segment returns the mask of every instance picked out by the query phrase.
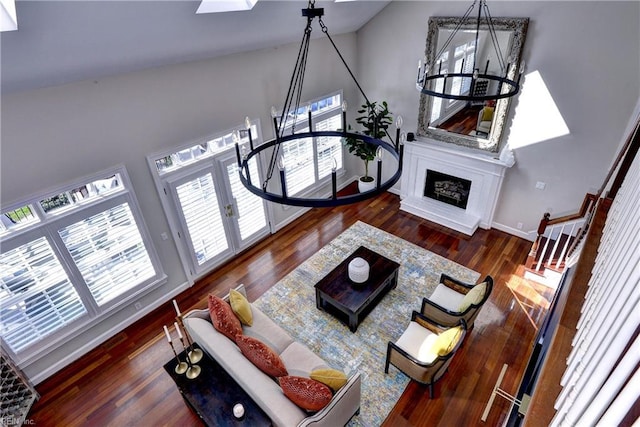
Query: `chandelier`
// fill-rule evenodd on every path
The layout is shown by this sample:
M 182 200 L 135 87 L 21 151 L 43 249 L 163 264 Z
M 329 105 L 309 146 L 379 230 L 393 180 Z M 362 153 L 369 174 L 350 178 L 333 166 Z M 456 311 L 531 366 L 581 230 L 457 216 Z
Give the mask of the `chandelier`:
M 435 64 L 419 61 L 416 86 L 423 94 L 446 99 L 466 101 L 476 101 L 480 102 L 512 97 L 518 93 L 520 88 L 519 82 L 524 69 L 524 61 L 521 62 L 518 72 L 516 74 L 517 60 L 513 58 L 513 63 L 506 62 L 500 50 L 499 41 L 492 18 L 485 0 L 474 0 L 435 56 Z M 459 69 L 449 73 L 446 63 L 444 72 L 442 65 L 446 60 L 450 44 L 461 29 L 473 27 L 473 19 L 471 15 L 476 5 L 478 6 L 477 15 L 475 22 L 475 37 L 472 54 L 465 55 L 461 61 L 455 62 L 460 64 Z M 477 64 L 479 48 L 479 36 L 483 13 L 490 37 L 496 56 L 500 73 L 496 74 L 489 73 L 489 59 L 483 64 Z M 473 58 L 471 66 L 464 60 L 469 58 Z M 484 70 L 480 70 L 480 65 L 484 65 Z M 468 87 L 468 91 L 459 89 Z M 517 74 L 517 80 L 513 80 Z
M 376 131 L 372 136 L 360 133 L 351 132 L 347 123 L 347 109 L 346 102 L 342 102 L 342 111 L 341 128 L 333 130 L 314 130 L 311 109 L 307 108 L 308 116 L 299 113 L 306 108 L 300 106 L 303 84 L 305 76 L 313 22 L 316 17 L 321 29 L 330 42 L 366 102 L 367 107 L 374 105 L 369 100 L 328 33 L 327 27 L 322 20 L 324 9 L 314 7 L 315 0 L 310 0 L 306 9 L 302 9 L 302 15 L 307 21 L 303 36 L 282 111 L 279 118 L 274 106 L 271 111 L 275 138 L 255 147 L 248 118 L 245 124 L 246 130 L 239 132 L 248 137 L 249 151 L 245 146 L 239 147 L 239 138 L 237 134 L 235 147 L 240 180 L 248 191 L 266 200 L 280 204 L 305 207 L 334 207 L 362 201 L 376 196 L 392 187 L 401 177 L 404 134 L 400 132 L 402 121 L 398 116 L 395 141 L 384 128 L 384 133 L 390 142 L 375 137 Z M 337 163 L 334 157 L 331 172 L 331 193 L 326 197 L 303 196 L 297 195 L 293 196 L 287 195 L 286 168 L 281 149 L 282 144 L 297 140 L 307 143 L 314 138 L 355 138 L 377 147 L 376 154 L 377 168 L 377 180 L 374 189 L 354 194 L 339 195 L 337 191 Z M 386 150 L 396 161 L 390 177 L 382 182 L 383 154 Z M 265 179 L 261 179 L 255 166 L 251 167 L 252 161 L 260 163 L 262 155 L 269 159 Z M 374 125 L 380 120 L 375 109 L 371 108 L 371 115 Z M 280 185 L 270 183 L 277 169 Z M 302 132 L 296 132 L 296 128 L 309 128 Z

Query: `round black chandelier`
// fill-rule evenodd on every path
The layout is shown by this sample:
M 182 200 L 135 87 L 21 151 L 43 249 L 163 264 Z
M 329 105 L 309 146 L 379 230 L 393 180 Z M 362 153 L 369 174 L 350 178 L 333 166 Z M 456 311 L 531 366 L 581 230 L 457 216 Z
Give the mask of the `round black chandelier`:
M 419 61 L 416 86 L 423 94 L 444 99 L 481 102 L 512 97 L 520 91 L 520 79 L 524 69 L 524 61 L 521 62 L 518 72 L 515 71 L 516 63 L 507 63 L 503 57 L 500 49 L 498 37 L 487 5 L 485 0 L 474 0 L 435 56 L 436 64 Z M 448 51 L 451 42 L 459 31 L 466 27 L 473 26 L 473 19 L 470 15 L 478 4 L 477 17 L 475 21 L 475 39 L 473 61 L 469 71 L 469 67 L 465 68 L 465 60 L 463 59 L 457 72 L 442 71 L 442 55 Z M 488 72 L 489 66 L 489 60 L 487 60 L 482 72 L 478 66 L 477 61 L 478 43 L 481 23 L 484 19 L 486 23 L 499 66 L 501 74 L 492 74 Z M 453 87 L 469 87 L 468 93 L 452 92 Z M 453 85 L 454 79 L 459 79 L 460 85 Z M 465 80 L 469 81 L 468 85 L 464 84 Z M 513 80 L 516 74 L 518 80 Z
M 310 0 L 307 8 L 302 9 L 302 16 L 308 18 L 282 111 L 279 117 L 274 107 L 271 113 L 273 120 L 275 138 L 254 148 L 250 122 L 246 120 L 246 130 L 241 131 L 249 139 L 249 151 L 244 147 L 240 148 L 237 137 L 235 147 L 240 180 L 247 190 L 263 199 L 280 204 L 304 207 L 334 207 L 359 202 L 376 196 L 392 187 L 400 179 L 402 168 L 403 146 L 404 136 L 398 124 L 394 141 L 384 127 L 384 133 L 390 142 L 361 133 L 351 132 L 347 123 L 346 102 L 343 102 L 341 128 L 334 130 L 313 130 L 312 110 L 308 109 L 308 118 L 298 124 L 303 82 L 305 76 L 313 22 L 316 17 L 322 31 L 328 39 L 365 100 L 368 107 L 372 105 L 329 34 L 326 26 L 322 20 L 324 8 L 315 8 L 315 0 Z M 354 138 L 377 147 L 376 158 L 378 168 L 376 185 L 373 189 L 355 194 L 339 195 L 337 189 L 337 176 L 335 158 L 331 174 L 331 193 L 328 197 L 298 196 L 287 195 L 286 172 L 283 159 L 280 155 L 281 144 L 294 140 L 305 140 L 327 138 Z M 391 178 L 382 182 L 382 154 L 385 150 L 396 160 Z M 253 160 L 259 163 L 263 154 L 269 159 L 264 180 L 251 171 L 250 162 Z M 277 168 L 281 186 L 277 189 L 269 188 L 269 184 L 275 173 Z M 371 108 L 374 126 L 380 118 L 374 108 Z M 296 133 L 296 127 L 308 127 L 308 131 Z

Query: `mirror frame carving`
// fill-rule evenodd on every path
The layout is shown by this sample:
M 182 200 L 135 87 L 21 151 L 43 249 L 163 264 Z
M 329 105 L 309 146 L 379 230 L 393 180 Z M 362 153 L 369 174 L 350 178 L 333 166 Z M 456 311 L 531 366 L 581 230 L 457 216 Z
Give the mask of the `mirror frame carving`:
M 480 146 L 479 138 L 471 136 L 458 134 L 435 128 L 429 128 L 429 119 L 431 115 L 432 104 L 430 95 L 420 94 L 417 135 L 449 143 L 496 153 L 500 148 L 500 144 L 507 116 L 512 98 L 504 98 L 497 101 L 492 128 L 486 147 Z M 508 73 L 508 79 L 516 79 L 516 72 L 520 67 L 521 58 L 529 22 L 529 18 L 511 18 L 499 17 L 490 19 L 496 31 L 509 31 L 513 32 L 508 52 L 505 58 L 516 58 Z M 438 40 L 438 33 L 440 29 L 451 30 L 455 29 L 462 17 L 430 17 L 428 21 L 428 31 L 426 40 L 425 57 L 427 63 L 434 64 Z M 470 18 L 462 25 L 461 29 L 476 30 L 478 18 Z M 480 29 L 488 30 L 487 18 L 480 18 Z

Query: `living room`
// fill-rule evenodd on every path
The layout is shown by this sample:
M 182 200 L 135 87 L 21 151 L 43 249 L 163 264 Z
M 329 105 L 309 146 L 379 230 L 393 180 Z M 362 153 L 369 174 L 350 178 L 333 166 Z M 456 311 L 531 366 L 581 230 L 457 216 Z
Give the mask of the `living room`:
M 124 169 L 142 219 L 160 267 L 153 288 L 106 313 L 98 322 L 89 322 L 56 345 L 24 357 L 21 367 L 36 384 L 42 381 L 129 326 L 186 292 L 209 271 L 189 272 L 189 262 L 176 240 L 175 223 L 167 217 L 158 182 L 150 171 L 150 157 L 180 150 L 192 142 L 242 125 L 245 115 L 260 122 L 264 140 L 271 138 L 269 108 L 281 105 L 295 55 L 301 25 L 299 11 L 307 2 L 259 2 L 249 16 L 257 20 L 273 6 L 279 12 L 290 8 L 291 39 L 277 38 L 268 46 L 255 43 L 253 49 L 209 58 L 183 55 L 162 63 L 149 58 L 147 63 L 117 74 L 109 73 L 109 62 L 82 63 L 92 56 L 76 47 L 99 51 L 105 47 L 90 42 L 99 39 L 92 31 L 100 21 L 109 25 L 117 44 L 144 43 L 140 34 L 120 38 L 116 17 L 152 22 L 156 38 L 164 34 L 162 25 L 145 16 L 157 13 L 159 22 L 167 22 L 174 13 L 188 13 L 202 38 L 214 19 L 233 21 L 235 29 L 248 25 L 240 12 L 217 19 L 193 14 L 199 2 L 128 2 L 84 4 L 48 2 L 30 4 L 18 2 L 17 11 L 25 26 L 14 33 L 3 33 L 2 160 L 2 207 L 16 206 L 74 182 L 90 181 L 105 170 L 112 175 Z M 523 81 L 523 98 L 529 73 L 539 72 L 570 133 L 525 146 L 509 134 L 516 131 L 508 127 L 504 137 L 515 155 L 515 165 L 507 169 L 490 227 L 531 242 L 543 212 L 551 211 L 554 216 L 576 211 L 586 193 L 600 187 L 626 135 L 626 130 L 639 97 L 638 2 L 498 2 L 490 5 L 493 16 L 528 17 L 531 21 L 523 53 L 528 68 Z M 386 100 L 394 114 L 402 115 L 409 133 L 417 127 L 419 92 L 414 89 L 415 64 L 423 55 L 429 16 L 460 16 L 467 6 L 462 2 L 395 2 L 375 6 L 379 11 L 370 20 L 334 38 L 348 62 L 356 64 L 357 77 L 371 99 Z M 314 39 L 310 67 L 321 72 L 308 75 L 307 100 L 315 99 L 340 91 L 354 111 L 360 100 L 352 81 L 339 67 L 325 66 L 332 53 L 326 40 Z M 74 26 L 74 44 L 61 45 L 61 58 L 50 58 L 47 49 L 47 15 L 60 18 L 76 7 L 84 24 Z M 271 228 L 276 235 L 291 225 L 304 226 L 298 218 L 304 210 L 271 205 Z M 38 62 L 76 64 L 77 74 L 37 76 Z M 517 102 L 511 107 L 508 122 L 513 126 L 540 127 L 540 120 L 517 114 L 523 106 Z M 346 185 L 360 173 L 360 163 L 346 155 L 340 185 Z M 211 269 L 241 267 L 243 256 L 217 264 Z M 269 274 L 261 270 L 231 276 L 241 280 Z M 223 280 L 212 288 L 220 292 L 234 284 Z M 193 306 L 203 295 L 188 297 L 184 302 Z M 264 288 L 253 286 L 251 297 L 257 298 Z M 361 211 L 348 211 L 344 214 L 366 217 Z M 545 182 L 544 190 L 536 189 L 536 182 Z M 461 244 L 465 238 L 457 237 L 451 244 Z M 325 19 L 331 31 L 331 15 Z M 130 59 L 113 57 L 114 62 Z M 43 29 L 35 27 L 35 17 Z

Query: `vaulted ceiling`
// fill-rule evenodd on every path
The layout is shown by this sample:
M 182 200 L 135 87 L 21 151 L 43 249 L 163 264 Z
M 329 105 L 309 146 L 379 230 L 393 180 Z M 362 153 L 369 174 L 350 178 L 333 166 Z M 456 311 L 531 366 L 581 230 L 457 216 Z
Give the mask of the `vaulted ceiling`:
M 276 46 L 300 41 L 305 23 L 300 11 L 307 6 L 307 1 L 259 1 L 251 11 L 195 15 L 200 1 L 58 1 L 54 0 L 38 1 L 18 0 L 16 6 L 19 30 L 1 33 L 0 40 L 2 94 L 90 79 L 96 79 L 111 75 L 165 65 L 211 58 L 218 56 Z M 347 2 L 317 1 L 315 6 L 325 8 L 324 21 L 332 35 L 356 31 L 386 6 L 389 1 L 359 1 Z M 316 38 L 322 34 L 319 28 L 314 28 Z

